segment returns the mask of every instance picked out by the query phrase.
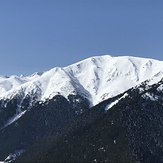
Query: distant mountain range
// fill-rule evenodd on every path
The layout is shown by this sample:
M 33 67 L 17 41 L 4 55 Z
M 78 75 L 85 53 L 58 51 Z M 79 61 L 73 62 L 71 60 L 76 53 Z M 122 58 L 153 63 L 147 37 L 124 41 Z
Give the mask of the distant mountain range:
M 115 57 L 106 55 L 104 56 L 93 57 L 63 68 L 58 67 L 42 73 L 35 73 L 30 76 L 0 76 L 0 161 L 11 162 L 137 162 L 163 162 L 163 80 L 163 61 L 159 61 L 151 59 L 139 58 L 129 56 Z

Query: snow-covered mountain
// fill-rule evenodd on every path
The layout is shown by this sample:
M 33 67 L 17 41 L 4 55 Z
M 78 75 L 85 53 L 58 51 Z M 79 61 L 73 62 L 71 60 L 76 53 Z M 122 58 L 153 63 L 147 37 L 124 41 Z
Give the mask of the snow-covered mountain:
M 67 98 L 68 94 L 79 94 L 85 97 L 90 100 L 90 105 L 95 105 L 104 100 L 119 94 L 136 85 L 146 80 L 151 78 L 155 75 L 163 70 L 163 62 L 161 61 L 151 59 L 139 58 L 129 56 L 113 57 L 109 55 L 105 55 L 103 56 L 98 56 L 89 58 L 82 61 L 69 66 L 61 68 L 57 67 L 43 73 L 35 73 L 30 76 L 9 76 L 11 77 L 0 76 L 0 99 L 11 99 L 17 95 L 21 95 L 23 99 L 28 95 L 34 95 L 37 97 L 35 99 L 43 101 L 51 98 L 58 94 L 62 95 Z
M 64 162 L 69 158 L 71 162 L 78 162 L 80 158 L 87 162 L 91 162 L 96 159 L 102 162 L 107 160 L 113 163 L 117 158 L 117 162 L 124 160 L 124 162 L 130 162 L 129 155 L 131 156 L 131 160 L 143 160 L 157 162 L 156 157 L 163 161 L 162 154 L 157 155 L 157 151 L 162 151 L 163 119 L 162 105 L 163 101 L 163 62 L 151 59 L 139 58 L 129 56 L 115 57 L 107 55 L 104 56 L 92 57 L 69 66 L 61 68 L 57 67 L 43 73 L 35 73 L 30 76 L 9 76 L 11 77 L 0 76 L 0 160 L 4 160 L 7 162 L 13 161 L 18 158 L 19 162 L 24 162 L 24 160 L 35 162 L 42 160 L 42 162 L 54 160 Z M 148 124 L 154 126 L 148 130 Z M 84 141 L 79 146 L 79 143 L 79 139 Z M 76 152 L 77 150 L 86 152 L 87 153 Z M 95 150 L 97 153 L 91 155 Z M 101 151 L 104 154 L 101 158 Z M 98 155 L 98 159 L 93 157 Z M 64 153 L 60 147 L 63 147 Z M 122 156 L 126 156 L 125 160 Z M 76 144 L 76 149 L 73 144 Z M 47 154 L 50 149 L 51 152 Z

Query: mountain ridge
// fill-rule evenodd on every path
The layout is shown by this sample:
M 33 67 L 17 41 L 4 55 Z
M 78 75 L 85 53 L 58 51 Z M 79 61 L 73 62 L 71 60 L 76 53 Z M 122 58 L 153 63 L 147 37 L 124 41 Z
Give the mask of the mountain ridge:
M 98 56 L 89 58 L 66 67 L 56 67 L 50 70 L 43 73 L 35 73 L 29 76 L 16 76 L 14 75 L 6 78 L 4 77 L 0 77 L 0 98 L 11 98 L 15 95 L 21 93 L 21 89 L 24 91 L 25 95 L 35 92 L 38 94 L 38 100 L 43 100 L 54 97 L 54 95 L 60 94 L 67 98 L 69 94 L 77 93 L 81 94 L 86 97 L 90 100 L 91 105 L 95 105 L 103 100 L 116 95 L 123 92 L 132 87 L 146 80 L 152 78 L 156 74 L 161 71 L 163 71 L 163 61 L 127 56 L 114 57 L 109 55 L 105 55 L 103 56 Z M 124 87 L 119 91 L 119 85 L 123 85 L 121 84 L 124 83 Z M 114 90 L 112 89 L 114 86 Z

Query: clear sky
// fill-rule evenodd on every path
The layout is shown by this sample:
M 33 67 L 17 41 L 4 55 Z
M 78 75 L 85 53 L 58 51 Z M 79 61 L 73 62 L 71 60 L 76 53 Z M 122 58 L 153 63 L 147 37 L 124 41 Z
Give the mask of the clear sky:
M 107 54 L 115 56 L 129 55 L 163 60 L 163 0 L 0 0 L 0 75 L 10 75 L 14 74 L 19 75 L 30 75 L 36 71 L 40 72 L 45 71 L 57 66 L 61 67 L 66 66 L 86 58 L 93 56 Z

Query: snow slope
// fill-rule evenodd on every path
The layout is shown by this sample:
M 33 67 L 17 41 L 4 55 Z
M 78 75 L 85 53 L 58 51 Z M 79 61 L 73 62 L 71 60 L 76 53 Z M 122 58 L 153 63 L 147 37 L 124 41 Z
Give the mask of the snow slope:
M 45 100 L 54 96 L 60 94 L 67 98 L 68 94 L 80 94 L 90 100 L 91 105 L 95 105 L 104 100 L 110 97 L 112 97 L 127 90 L 128 89 L 137 85 L 146 80 L 151 78 L 158 73 L 163 71 L 163 61 L 154 60 L 152 59 L 138 58 L 129 56 L 113 57 L 109 55 L 105 55 L 103 56 L 98 56 L 89 58 L 82 61 L 66 67 L 61 68 L 57 67 L 43 73 L 36 73 L 30 76 L 12 76 L 8 77 L 0 76 L 0 99 L 10 99 L 17 95 L 21 94 L 22 98 L 27 95 L 31 95 L 33 94 L 37 96 L 37 100 Z

